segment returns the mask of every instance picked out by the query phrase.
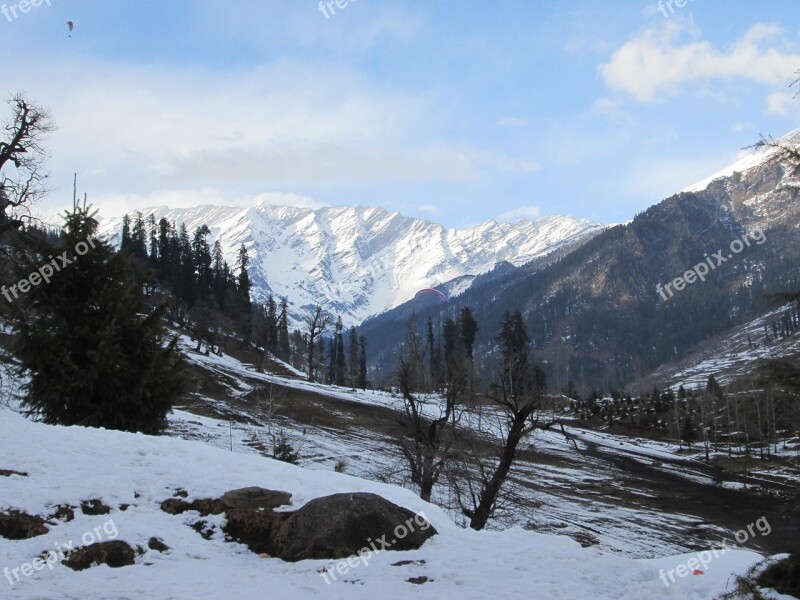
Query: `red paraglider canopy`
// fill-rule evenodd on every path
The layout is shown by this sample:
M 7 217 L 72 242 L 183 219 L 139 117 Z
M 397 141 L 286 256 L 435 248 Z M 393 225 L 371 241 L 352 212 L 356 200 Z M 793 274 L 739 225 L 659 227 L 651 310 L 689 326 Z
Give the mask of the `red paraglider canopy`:
M 449 299 L 445 294 L 438 290 L 430 288 L 426 288 L 419 291 L 414 295 L 416 299 L 420 294 L 427 293 L 434 293 L 440 296 L 444 301 L 449 303 Z

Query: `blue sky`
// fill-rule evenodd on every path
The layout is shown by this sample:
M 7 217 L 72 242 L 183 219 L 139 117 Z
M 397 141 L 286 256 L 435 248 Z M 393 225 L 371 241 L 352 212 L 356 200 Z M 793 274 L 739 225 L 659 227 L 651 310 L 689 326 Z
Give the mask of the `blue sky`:
M 348 0 L 346 7 L 320 10 L 318 0 L 135 0 L 43 0 L 23 14 L 18 2 L 5 1 L 6 15 L 0 14 L 0 72 L 4 96 L 22 90 L 49 110 L 60 128 L 49 139 L 52 194 L 40 207 L 49 211 L 69 204 L 73 172 L 79 173 L 79 187 L 108 216 L 152 205 L 186 206 L 209 203 L 245 205 L 260 201 L 312 206 L 348 204 L 377 205 L 458 227 L 490 219 L 510 220 L 553 214 L 570 214 L 606 223 L 621 221 L 734 161 L 739 151 L 763 134 L 780 135 L 800 126 L 800 101 L 788 87 L 800 65 L 800 3 L 784 0 L 685 0 L 685 6 L 636 0 L 582 1 Z M 76 24 L 70 39 L 65 25 L 69 19 Z

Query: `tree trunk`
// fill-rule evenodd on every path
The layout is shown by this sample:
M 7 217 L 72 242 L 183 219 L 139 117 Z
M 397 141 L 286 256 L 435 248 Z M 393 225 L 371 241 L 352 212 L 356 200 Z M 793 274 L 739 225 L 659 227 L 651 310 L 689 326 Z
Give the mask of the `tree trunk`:
M 516 415 L 509 432 L 498 467 L 491 479 L 485 486 L 481 494 L 479 503 L 470 519 L 470 527 L 478 531 L 484 529 L 491 515 L 503 484 L 506 480 L 515 458 L 517 446 L 523 437 L 527 415 L 521 413 Z

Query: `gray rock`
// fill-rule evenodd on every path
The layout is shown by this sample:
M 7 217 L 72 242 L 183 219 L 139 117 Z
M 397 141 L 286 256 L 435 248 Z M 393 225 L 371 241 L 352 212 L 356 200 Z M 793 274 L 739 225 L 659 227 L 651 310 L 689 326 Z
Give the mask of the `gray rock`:
M 438 532 L 421 516 L 398 506 L 378 495 L 366 493 L 349 493 L 329 496 L 313 500 L 298 510 L 288 515 L 275 536 L 273 554 L 287 561 L 297 561 L 307 559 L 337 559 L 354 555 L 365 548 L 397 551 L 416 549 Z

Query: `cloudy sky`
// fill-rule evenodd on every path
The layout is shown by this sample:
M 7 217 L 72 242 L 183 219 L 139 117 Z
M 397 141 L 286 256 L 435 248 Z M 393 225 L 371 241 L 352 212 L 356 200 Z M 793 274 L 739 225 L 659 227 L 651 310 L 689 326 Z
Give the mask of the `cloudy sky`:
M 0 77 L 4 97 L 21 90 L 49 109 L 59 128 L 49 139 L 52 194 L 40 208 L 53 211 L 70 203 L 73 171 L 79 173 L 79 187 L 108 216 L 152 205 L 188 206 L 211 203 L 245 205 L 260 201 L 313 206 L 351 204 L 378 205 L 455 227 L 494 218 L 505 220 L 566 213 L 608 223 L 621 221 L 734 161 L 740 149 L 766 134 L 780 135 L 800 126 L 800 101 L 789 86 L 800 66 L 800 3 L 793 0 L 689 0 L 682 9 L 673 2 L 560 0 L 340 0 L 329 8 L 314 0 L 41 0 L 38 7 L 6 0 L 0 18 Z M 66 21 L 76 24 L 69 38 Z

